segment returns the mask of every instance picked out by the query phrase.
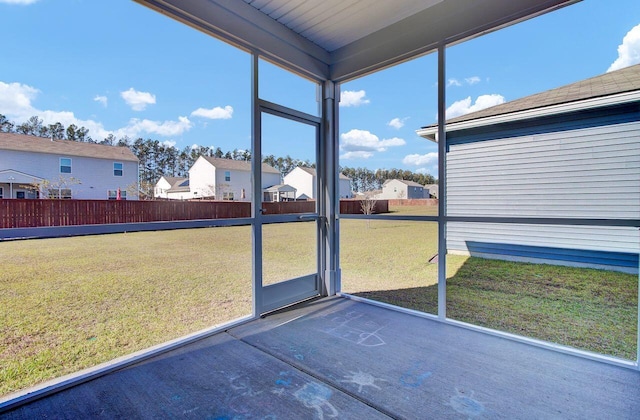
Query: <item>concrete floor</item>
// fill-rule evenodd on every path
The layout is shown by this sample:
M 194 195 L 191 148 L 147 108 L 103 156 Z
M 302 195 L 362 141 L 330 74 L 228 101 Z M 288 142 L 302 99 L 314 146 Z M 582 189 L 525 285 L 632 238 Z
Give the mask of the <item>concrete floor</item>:
M 568 355 L 347 299 L 337 297 L 314 301 L 246 324 L 22 406 L 0 415 L 9 419 L 56 418 L 164 418 L 263 419 L 492 418 L 640 419 L 640 372 Z

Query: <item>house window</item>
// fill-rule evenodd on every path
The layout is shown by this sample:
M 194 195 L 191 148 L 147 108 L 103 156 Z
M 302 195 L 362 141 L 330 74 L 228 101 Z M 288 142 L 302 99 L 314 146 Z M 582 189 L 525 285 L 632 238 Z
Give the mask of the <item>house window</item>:
M 71 158 L 60 158 L 60 173 L 72 173 L 72 162 Z
M 230 171 L 225 171 L 225 182 L 230 182 L 231 180 Z
M 108 190 L 108 199 L 111 200 L 117 200 L 118 198 L 118 190 Z M 122 200 L 126 200 L 127 194 L 127 192 L 122 190 L 120 192 L 120 199 Z
M 3 187 L 0 187 L 0 199 L 4 198 L 3 195 Z
M 233 201 L 234 199 L 234 193 L 232 192 L 223 192 L 223 200 L 229 200 Z
M 121 163 L 114 162 L 113 166 L 114 176 L 123 176 L 123 164 Z
M 60 189 L 50 189 L 48 190 L 48 194 L 49 198 L 56 199 L 70 199 L 72 198 L 72 194 L 71 189 L 67 188 L 62 188 Z

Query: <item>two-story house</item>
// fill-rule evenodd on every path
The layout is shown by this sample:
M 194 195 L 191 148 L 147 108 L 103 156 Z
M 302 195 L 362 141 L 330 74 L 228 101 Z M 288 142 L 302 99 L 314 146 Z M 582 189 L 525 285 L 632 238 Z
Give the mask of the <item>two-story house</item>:
M 19 198 L 112 199 L 137 199 L 138 183 L 138 159 L 129 148 L 63 140 L 55 140 L 14 133 L 0 133 L 0 198 Z
M 189 170 L 189 188 L 193 198 L 208 198 L 220 200 L 250 201 L 252 196 L 251 162 L 238 160 L 200 156 Z M 263 190 L 267 188 L 281 183 L 281 175 L 279 171 L 266 163 L 262 163 L 262 180 L 261 184 Z
M 413 181 L 397 179 L 385 180 L 382 189 L 382 193 L 375 197 L 379 199 L 420 199 L 424 198 L 424 187 L 420 184 Z

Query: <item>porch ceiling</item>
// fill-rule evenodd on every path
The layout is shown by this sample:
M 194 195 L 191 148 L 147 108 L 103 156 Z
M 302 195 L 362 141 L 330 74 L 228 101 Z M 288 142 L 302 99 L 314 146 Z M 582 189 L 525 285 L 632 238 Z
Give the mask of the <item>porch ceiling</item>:
M 451 44 L 576 2 L 581 0 L 398 0 L 390 1 L 368 0 L 134 0 L 241 48 L 260 53 L 263 57 L 314 79 L 342 82 L 435 50 L 440 43 Z

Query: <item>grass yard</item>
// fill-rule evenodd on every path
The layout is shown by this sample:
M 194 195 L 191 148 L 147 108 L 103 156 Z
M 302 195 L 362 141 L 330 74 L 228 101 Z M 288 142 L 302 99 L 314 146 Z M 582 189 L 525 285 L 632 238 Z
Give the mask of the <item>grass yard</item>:
M 225 227 L 219 228 L 135 233 L 8 242 L 0 243 L 0 259 L 3 263 L 0 274 L 0 395 L 56 377 L 88 367 L 209 327 L 251 314 L 251 236 L 249 227 Z
M 246 226 L 5 242 L 0 242 L 0 332 L 0 394 L 5 394 L 215 325 L 251 314 L 251 230 Z M 638 276 L 610 272 L 542 265 L 503 262 L 456 256 L 448 256 L 447 313 L 451 318 L 629 359 L 635 358 L 637 320 Z M 437 265 L 428 262 L 437 252 L 437 223 L 395 220 L 341 220 L 341 258 L 343 291 L 426 312 L 437 313 Z M 312 273 L 316 263 L 316 239 L 313 223 L 273 224 L 264 227 L 264 284 Z M 396 214 L 425 214 L 425 209 L 395 209 Z
M 636 348 L 638 281 L 637 276 L 609 271 L 563 267 L 551 265 L 518 263 L 456 256 L 448 256 L 448 268 L 449 276 L 447 282 L 447 317 L 465 322 L 627 359 L 636 360 Z M 361 291 L 351 285 L 352 294 L 436 315 L 438 302 L 437 284 L 426 286 L 416 286 L 411 282 L 394 277 L 393 284 L 384 289 L 380 282 L 376 283 L 369 282 L 369 290 Z M 381 279 L 385 273 L 377 273 Z

